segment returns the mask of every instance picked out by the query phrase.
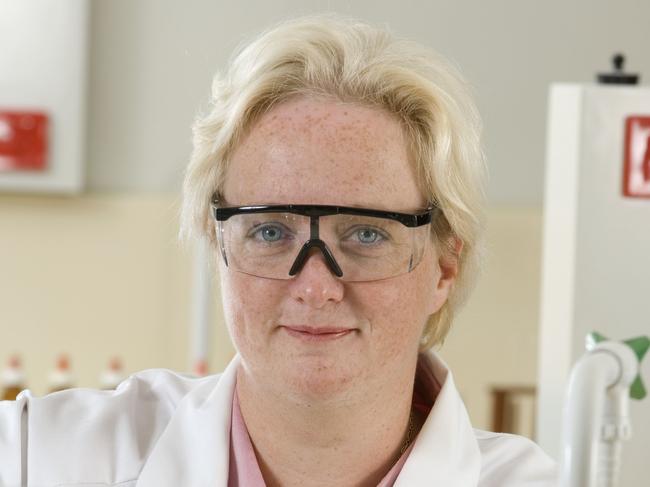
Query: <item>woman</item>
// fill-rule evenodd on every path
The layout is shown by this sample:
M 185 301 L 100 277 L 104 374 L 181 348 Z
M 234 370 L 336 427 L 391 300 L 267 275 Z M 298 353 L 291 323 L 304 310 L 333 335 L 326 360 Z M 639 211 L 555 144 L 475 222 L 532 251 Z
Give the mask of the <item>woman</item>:
M 480 262 L 482 158 L 478 115 L 460 75 L 439 57 L 417 45 L 393 39 L 386 31 L 358 22 L 323 16 L 288 21 L 262 34 L 234 58 L 226 74 L 215 79 L 211 110 L 195 124 L 194 151 L 184 185 L 183 234 L 211 241 L 220 278 L 226 322 L 238 354 L 222 375 L 192 380 L 159 369 L 133 375 L 113 393 L 73 390 L 37 399 L 25 393 L 15 402 L 0 405 L 0 485 L 242 486 L 452 486 L 511 487 L 555 485 L 553 463 L 531 442 L 522 438 L 473 430 L 449 370 L 430 349 L 444 340 L 453 317 L 470 290 Z

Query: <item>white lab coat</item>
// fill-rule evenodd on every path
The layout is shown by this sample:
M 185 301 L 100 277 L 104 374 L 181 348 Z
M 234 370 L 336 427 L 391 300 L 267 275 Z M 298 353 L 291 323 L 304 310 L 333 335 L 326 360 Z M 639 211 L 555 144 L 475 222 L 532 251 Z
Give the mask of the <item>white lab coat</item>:
M 166 370 L 155 369 L 133 374 L 114 391 L 74 389 L 35 398 L 27 390 L 15 401 L 0 401 L 0 486 L 74 487 L 214 487 L 227 486 L 228 477 L 231 407 L 239 358 L 235 357 L 223 374 L 194 379 Z M 396 487 L 548 487 L 557 486 L 555 464 L 534 443 L 522 437 L 474 430 L 449 372 L 444 363 L 433 353 L 428 353 L 423 359 L 442 386 L 434 405 L 395 484 Z

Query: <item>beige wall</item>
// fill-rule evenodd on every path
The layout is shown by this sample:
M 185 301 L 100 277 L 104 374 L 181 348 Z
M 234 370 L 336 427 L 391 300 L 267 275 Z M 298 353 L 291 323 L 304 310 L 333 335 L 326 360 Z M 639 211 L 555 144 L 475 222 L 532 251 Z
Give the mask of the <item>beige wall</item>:
M 176 241 L 177 221 L 177 204 L 174 197 L 165 196 L 103 195 L 88 195 L 74 198 L 0 197 L 0 303 L 0 361 L 15 349 L 23 355 L 30 386 L 37 393 L 45 392 L 48 373 L 60 351 L 69 353 L 80 385 L 97 387 L 99 373 L 112 355 L 121 355 L 129 372 L 152 367 L 165 367 L 188 371 L 188 337 L 191 254 Z M 215 339 L 218 352 L 213 364 L 220 369 L 231 354 L 226 338 L 217 333 Z
M 471 299 L 459 316 L 441 353 L 451 367 L 461 394 L 465 401 L 475 426 L 488 429 L 491 423 L 490 408 L 491 404 L 490 387 L 495 386 L 533 385 L 536 381 L 537 372 L 538 315 L 539 303 L 541 236 L 541 210 L 534 208 L 493 208 L 488 211 L 487 232 L 488 253 L 484 273 Z
M 191 274 L 191 253 L 176 241 L 178 197 L 174 195 L 143 195 L 92 194 L 71 198 L 0 196 L 0 360 L 3 364 L 15 350 L 23 356 L 31 390 L 39 395 L 47 390 L 47 376 L 59 352 L 69 352 L 80 386 L 98 387 L 98 375 L 112 355 L 121 355 L 129 372 L 157 366 L 188 372 Z M 460 316 L 441 354 L 451 365 L 476 426 L 489 427 L 489 388 L 491 384 L 531 384 L 535 382 L 539 270 L 540 210 L 494 208 L 488 213 L 490 253 L 485 274 L 468 306 Z M 217 310 L 212 338 L 212 371 L 220 371 L 234 353 L 222 323 L 217 297 Z

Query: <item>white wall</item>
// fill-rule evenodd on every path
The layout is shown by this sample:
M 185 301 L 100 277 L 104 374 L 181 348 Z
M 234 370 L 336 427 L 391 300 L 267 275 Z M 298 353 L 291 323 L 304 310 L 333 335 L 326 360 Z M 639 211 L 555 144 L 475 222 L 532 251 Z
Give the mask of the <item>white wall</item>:
M 510 0 L 401 0 L 283 0 L 279 1 L 171 0 L 95 0 L 92 4 L 89 184 L 95 190 L 156 190 L 177 188 L 190 150 L 190 124 L 199 105 L 207 99 L 212 74 L 223 66 L 234 47 L 272 22 L 288 16 L 312 12 L 333 11 L 387 24 L 397 33 L 435 48 L 458 64 L 474 86 L 486 127 L 486 144 L 490 165 L 490 199 L 494 204 L 534 206 L 542 203 L 545 119 L 547 86 L 554 81 L 592 81 L 596 71 L 609 70 L 611 53 L 620 49 L 629 56 L 629 68 L 650 77 L 650 58 L 647 54 L 650 37 L 647 21 L 650 16 L 650 2 L 631 0 L 514 1 Z

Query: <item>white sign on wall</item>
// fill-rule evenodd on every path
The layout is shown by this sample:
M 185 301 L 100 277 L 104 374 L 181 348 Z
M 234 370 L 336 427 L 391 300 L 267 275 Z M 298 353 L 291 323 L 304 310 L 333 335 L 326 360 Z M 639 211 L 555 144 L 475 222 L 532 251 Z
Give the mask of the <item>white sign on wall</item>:
M 0 104 L 0 192 L 75 193 L 83 188 L 85 153 L 85 128 L 89 0 L 0 0 Z

